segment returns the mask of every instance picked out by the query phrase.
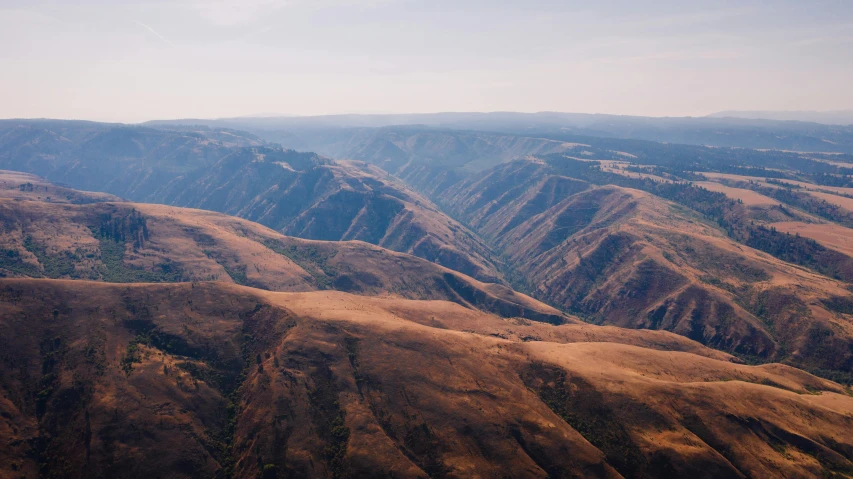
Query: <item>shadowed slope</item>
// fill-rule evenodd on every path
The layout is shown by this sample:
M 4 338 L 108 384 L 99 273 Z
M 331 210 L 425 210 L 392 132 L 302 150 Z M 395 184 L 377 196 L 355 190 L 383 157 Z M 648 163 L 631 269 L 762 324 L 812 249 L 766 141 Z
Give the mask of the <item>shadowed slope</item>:
M 496 242 L 511 230 L 531 217 L 547 210 L 567 197 L 592 187 L 589 183 L 564 176 L 553 174 L 547 165 L 537 161 L 516 161 L 500 165 L 481 175 L 476 175 L 454 185 L 441 195 L 447 200 L 442 204 L 490 241 Z
M 170 130 L 80 122 L 48 121 L 0 121 L 0 168 L 28 172 L 81 189 L 94 189 L 137 201 L 207 209 L 250 219 L 289 235 L 322 240 L 360 240 L 424 258 L 485 281 L 502 282 L 488 248 L 465 227 L 445 215 L 428 200 L 415 193 L 377 168 L 361 164 L 338 163 L 315 154 L 284 150 L 274 145 L 262 145 L 254 136 L 230 130 L 190 129 Z
M 128 198 L 140 198 L 150 194 L 177 175 L 210 165 L 231 152 L 234 146 L 257 146 L 264 142 L 248 133 L 203 129 L 197 131 L 187 128 L 177 131 L 161 130 L 147 127 L 77 121 L 47 120 L 2 120 L 0 124 L 0 168 L 33 173 L 51 181 L 69 185 L 77 189 L 102 191 Z
M 202 208 L 239 216 L 263 224 L 286 234 L 309 239 L 330 240 L 361 240 L 397 251 L 418 256 L 485 281 L 500 281 L 500 276 L 490 257 L 489 249 L 466 228 L 439 211 L 430 201 L 413 192 L 377 168 L 355 163 L 338 163 L 312 155 L 269 149 L 239 150 L 209 168 L 176 179 L 146 200 L 181 206 Z

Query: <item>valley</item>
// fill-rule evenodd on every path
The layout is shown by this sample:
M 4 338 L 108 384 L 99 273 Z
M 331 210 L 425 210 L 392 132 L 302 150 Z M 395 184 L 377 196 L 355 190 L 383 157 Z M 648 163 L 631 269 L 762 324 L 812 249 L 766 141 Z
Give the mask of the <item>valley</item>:
M 195 132 L 142 129 L 75 122 L 60 122 L 46 125 L 36 122 L 0 129 L 0 167 L 34 173 L 51 181 L 69 185 L 76 189 L 104 191 L 131 200 L 207 209 L 243 217 L 290 235 L 322 240 L 360 240 L 419 256 L 489 282 L 500 281 L 500 274 L 487 248 L 466 228 L 442 213 L 429 201 L 381 172 L 363 164 L 339 163 L 312 153 L 303 153 L 272 147 L 231 146 Z M 108 157 L 109 167 L 98 166 Z
M 853 479 L 853 3 L 846 1 L 638 1 L 218 0 L 0 1 L 0 440 L 0 479 Z
M 0 140 L 0 265 L 0 329 L 15 345 L 2 354 L 0 440 L 6 441 L 0 476 L 121 477 L 357 477 L 381 472 L 389 477 L 469 477 L 473 474 L 521 477 L 760 477 L 853 477 L 853 445 L 845 432 L 853 426 L 853 260 L 843 180 L 829 180 L 825 168 L 843 168 L 796 153 L 730 150 L 735 158 L 750 159 L 749 169 L 718 150 L 613 139 L 580 142 L 469 131 L 379 128 L 337 145 L 341 159 L 283 149 L 257 133 L 200 126 L 150 128 L 68 122 L 7 126 Z M 712 152 L 689 163 L 667 160 L 694 151 Z

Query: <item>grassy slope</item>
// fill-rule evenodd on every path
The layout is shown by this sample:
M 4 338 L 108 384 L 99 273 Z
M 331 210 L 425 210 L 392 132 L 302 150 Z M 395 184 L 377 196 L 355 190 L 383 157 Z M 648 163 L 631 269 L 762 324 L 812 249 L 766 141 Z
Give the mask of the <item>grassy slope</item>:
M 504 474 L 520 477 L 617 477 L 766 476 L 780 473 L 809 477 L 853 473 L 851 436 L 853 399 L 838 385 L 779 364 L 754 367 L 735 364 L 725 355 L 669 333 L 574 325 L 554 326 L 506 320 L 445 302 L 355 296 L 338 292 L 274 293 L 221 283 L 145 285 L 116 285 L 76 281 L 0 280 L 0 331 L 9 341 L 3 354 L 0 432 L 4 445 L 1 475 L 35 475 L 39 465 L 56 476 L 189 477 L 256 477 L 264 469 L 279 476 L 341 477 L 381 473 L 404 477 L 451 477 Z
M 843 283 L 810 272 L 733 241 L 725 233 L 690 210 L 646 193 L 618 187 L 597 187 L 562 175 L 546 162 L 533 160 L 508 163 L 458 184 L 445 192 L 445 204 L 453 214 L 486 237 L 514 270 L 511 276 L 514 285 L 545 301 L 598 323 L 638 328 L 668 329 L 709 345 L 760 361 L 786 359 L 813 370 L 834 370 L 840 373 L 823 372 L 849 381 L 853 361 L 853 327 L 846 310 L 836 307 L 839 299 L 847 300 L 851 295 Z M 762 212 L 749 211 L 775 222 L 784 213 L 763 207 Z
M 369 295 L 389 295 L 420 299 L 444 299 L 508 316 L 520 316 L 547 322 L 577 321 L 554 309 L 500 285 L 484 283 L 416 257 L 391 251 L 359 241 L 345 242 L 310 241 L 287 237 L 255 223 L 208 211 L 130 203 L 102 203 L 83 205 L 56 204 L 33 201 L 12 201 L 0 199 L 0 215 L 4 220 L 0 234 L 0 272 L 7 276 L 82 279 L 122 282 L 220 281 L 242 284 L 275 291 L 304 291 L 334 289 Z

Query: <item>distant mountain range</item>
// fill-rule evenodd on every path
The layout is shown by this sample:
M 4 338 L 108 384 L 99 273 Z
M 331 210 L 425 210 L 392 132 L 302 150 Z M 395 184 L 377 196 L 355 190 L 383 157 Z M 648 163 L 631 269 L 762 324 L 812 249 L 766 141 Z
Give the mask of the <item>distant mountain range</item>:
M 830 125 L 853 125 L 853 109 L 846 110 L 820 111 L 801 110 L 781 111 L 749 111 L 731 110 L 714 113 L 708 116 L 711 118 L 727 118 L 758 119 L 780 121 L 790 121 L 820 123 Z
M 355 137 L 364 136 L 365 132 L 388 127 L 412 127 L 451 130 L 461 130 L 509 134 L 537 138 L 572 135 L 586 137 L 631 139 L 681 144 L 802 151 L 853 153 L 853 126 L 823 124 L 824 122 L 787 121 L 726 117 L 648 117 L 550 112 L 528 113 L 493 112 L 489 113 L 454 113 L 375 115 L 339 115 L 304 117 L 237 118 L 210 120 L 188 119 L 148 122 L 146 126 L 171 128 L 177 125 L 197 125 L 248 131 L 268 141 L 279 143 L 288 148 L 324 152 L 323 147 L 330 144 L 345 144 Z

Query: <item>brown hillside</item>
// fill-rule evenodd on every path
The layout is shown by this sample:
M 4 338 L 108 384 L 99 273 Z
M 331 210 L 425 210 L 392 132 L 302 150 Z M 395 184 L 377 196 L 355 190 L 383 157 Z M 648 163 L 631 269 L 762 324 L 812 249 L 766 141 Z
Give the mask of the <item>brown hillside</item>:
M 63 477 L 350 477 L 383 475 L 397 477 L 759 477 L 845 477 L 853 474 L 853 399 L 840 386 L 783 365 L 745 366 L 728 361 L 725 355 L 669 333 L 574 325 L 554 326 L 506 320 L 445 302 L 361 297 L 338 292 L 273 293 L 220 283 L 157 285 L 119 285 L 78 281 L 0 279 L 0 332 L 7 340 L 0 358 L 0 438 L 3 442 L 0 477 L 47 475 Z
M 400 252 L 413 254 L 484 281 L 497 282 L 502 280 L 488 249 L 476 235 L 443 213 L 428 200 L 406 187 L 377 168 L 362 163 L 336 162 L 310 154 L 258 148 L 237 150 L 209 168 L 175 178 L 156 192 L 138 200 L 216 211 L 248 219 L 291 236 L 328 241 L 360 240 Z
M 829 248 L 834 249 L 848 256 L 853 257 L 853 229 L 827 222 L 818 223 L 792 222 L 780 222 L 771 224 L 777 230 L 810 238 Z
M 736 243 L 686 210 L 644 192 L 605 186 L 575 195 L 520 225 L 501 239 L 499 246 L 509 253 L 511 263 L 519 266 L 539 298 L 581 314 L 597 322 L 635 328 L 667 329 L 720 349 L 777 360 L 786 358 L 811 368 L 850 371 L 853 367 L 853 321 L 834 303 L 848 301 L 851 295 L 842 283 L 817 275 Z
M 551 174 L 547 166 L 537 161 L 515 161 L 498 166 L 482 175 L 467 179 L 453 186 L 444 194 L 447 199 L 446 206 L 489 241 L 496 242 L 511 230 L 531 217 L 547 210 L 567 197 L 592 187 L 589 183 L 560 175 Z
M 597 323 L 674 331 L 708 345 L 758 360 L 789 360 L 807 368 L 839 371 L 848 379 L 853 368 L 853 322 L 848 314 L 853 313 L 853 299 L 843 283 L 815 274 L 738 243 L 688 209 L 639 191 L 612 186 L 596 187 L 558 174 L 555 166 L 535 159 L 507 163 L 453 186 L 443 193 L 443 206 L 489 240 L 514 272 L 513 283 L 542 300 Z M 754 205 L 746 212 L 756 221 L 778 221 L 793 214 L 807 216 L 774 205 Z
M 442 299 L 508 316 L 520 316 L 547 322 L 576 321 L 552 308 L 501 285 L 484 283 L 416 257 L 394 252 L 359 241 L 341 242 L 310 241 L 285 236 L 252 222 L 208 211 L 133 203 L 106 203 L 78 205 L 0 199 L 0 274 L 9 277 L 36 277 L 82 279 L 124 282 L 225 281 L 276 291 L 305 291 L 333 289 L 369 295 L 389 295 L 417 299 Z
M 27 200 L 60 203 L 84 204 L 97 202 L 122 201 L 118 197 L 104 193 L 80 191 L 52 184 L 34 175 L 13 171 L 0 170 L 0 198 L 6 198 L 20 200 Z
M 249 219 L 288 235 L 319 240 L 359 240 L 421 257 L 484 281 L 501 282 L 502 278 L 489 250 L 476 235 L 443 213 L 428 200 L 399 183 L 377 168 L 355 163 L 339 163 L 312 153 L 303 153 L 260 144 L 254 135 L 231 130 L 184 127 L 173 130 L 67 121 L 1 121 L 0 126 L 0 168 L 31 173 L 80 189 L 101 191 L 134 201 L 205 209 Z

